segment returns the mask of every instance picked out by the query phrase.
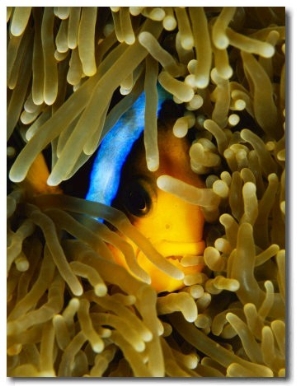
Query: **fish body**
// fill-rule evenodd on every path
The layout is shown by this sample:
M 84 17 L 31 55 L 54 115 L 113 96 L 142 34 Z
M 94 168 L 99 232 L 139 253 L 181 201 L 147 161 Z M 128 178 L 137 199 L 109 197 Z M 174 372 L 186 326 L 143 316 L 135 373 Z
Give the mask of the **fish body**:
M 119 186 L 122 167 L 133 145 L 143 131 L 144 127 L 141 117 L 143 113 L 145 104 L 145 97 L 143 93 L 128 111 L 124 114 L 104 137 L 93 164 L 90 177 L 90 182 L 86 198 L 87 200 L 99 202 L 109 206 L 116 195 Z
M 121 171 L 126 160 L 134 144 L 140 136 L 144 129 L 145 97 L 144 91 L 134 103 L 118 120 L 115 124 L 104 137 L 98 150 L 91 171 L 89 187 L 85 199 L 93 201 L 100 202 L 107 205 L 111 204 L 117 193 L 119 187 L 121 175 Z M 158 90 L 158 102 L 157 111 L 160 111 L 162 103 L 171 96 L 159 87 Z
M 157 187 L 156 181 L 159 176 L 165 174 L 172 176 L 199 188 L 203 188 L 204 184 L 191 169 L 188 153 L 188 144 L 186 138 L 178 138 L 173 135 L 172 126 L 169 122 L 162 122 L 158 127 L 159 167 L 155 172 L 148 170 L 146 162 L 142 136 L 144 123 L 145 100 L 143 94 L 133 106 L 119 121 L 104 139 L 96 158 L 91 175 L 90 187 L 86 199 L 114 206 L 125 212 L 131 222 L 153 245 L 157 251 L 186 275 L 198 274 L 203 268 L 203 264 L 199 263 L 191 266 L 182 266 L 181 259 L 185 256 L 198 256 L 202 254 L 205 244 L 202 238 L 204 223 L 204 217 L 200 207 L 189 203 L 169 193 L 163 191 Z M 152 286 L 159 292 L 167 291 L 171 292 L 184 286 L 184 281 L 172 278 L 157 267 L 128 239 L 134 249 L 138 263 L 150 276 Z M 130 270 L 122 253 L 115 248 L 111 246 L 115 260 L 119 264 Z M 160 98 L 159 112 L 166 95 Z

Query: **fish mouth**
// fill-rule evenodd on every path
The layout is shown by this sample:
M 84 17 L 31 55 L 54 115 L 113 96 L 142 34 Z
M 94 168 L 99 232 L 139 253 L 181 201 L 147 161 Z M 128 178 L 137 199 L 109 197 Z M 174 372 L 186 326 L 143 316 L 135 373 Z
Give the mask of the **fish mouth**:
M 141 268 L 148 273 L 151 279 L 151 285 L 158 293 L 167 291 L 168 292 L 172 292 L 183 287 L 185 277 L 196 275 L 203 270 L 204 266 L 203 257 L 201 257 L 205 247 L 204 241 L 189 243 L 167 242 L 151 243 L 163 260 L 152 260 L 150 256 L 146 255 L 143 251 L 139 249 L 136 255 L 137 261 Z M 171 266 L 176 267 L 176 271 L 172 270 Z
M 164 240 L 157 243 L 153 243 L 153 245 L 159 253 L 163 256 L 168 260 L 173 261 L 181 261 L 184 256 L 190 255 L 195 256 L 199 255 L 203 253 L 205 247 L 205 243 L 203 240 L 194 242 L 190 242 L 170 241 Z
M 174 264 L 182 269 L 186 269 L 203 265 L 203 258 L 202 258 L 198 255 L 182 255 L 178 256 L 172 256 L 164 257 L 173 264 Z
M 165 258 L 170 261 L 178 262 L 180 263 L 183 258 L 183 257 L 194 256 L 192 255 L 181 255 L 177 256 L 171 255 L 173 256 L 166 256 Z
M 183 256 L 167 256 L 166 259 L 170 260 L 174 260 L 181 261 L 181 260 Z

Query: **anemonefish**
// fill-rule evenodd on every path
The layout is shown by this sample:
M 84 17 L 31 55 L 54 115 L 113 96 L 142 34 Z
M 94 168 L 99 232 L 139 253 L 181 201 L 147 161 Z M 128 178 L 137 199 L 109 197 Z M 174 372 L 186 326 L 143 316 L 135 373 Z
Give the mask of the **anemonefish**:
M 180 262 L 183 256 L 191 255 L 198 256 L 202 254 L 205 246 L 203 238 L 204 217 L 200 207 L 186 202 L 179 198 L 158 188 L 156 181 L 159 176 L 165 174 L 175 177 L 198 188 L 204 188 L 204 184 L 196 174 L 190 169 L 189 152 L 189 145 L 186 138 L 176 138 L 172 131 L 172 122 L 169 118 L 164 119 L 162 111 L 158 124 L 159 167 L 154 173 L 147 168 L 142 138 L 144 123 L 145 98 L 143 93 L 130 110 L 125 113 L 104 139 L 95 159 L 91 174 L 89 187 L 86 199 L 114 206 L 125 212 L 131 222 L 145 237 L 149 239 L 158 252 L 186 275 L 194 274 L 201 271 L 204 267 L 200 263 L 192 266 L 184 267 Z M 138 263 L 150 276 L 152 285 L 158 293 L 166 291 L 172 292 L 185 286 L 183 280 L 174 279 L 155 266 L 131 241 L 127 240 L 133 246 Z M 126 261 L 123 255 L 117 248 L 111 247 L 116 262 L 129 270 Z M 159 98 L 158 110 L 160 113 L 164 101 L 171 97 L 159 90 Z
M 165 101 L 170 99 L 170 95 L 159 89 L 158 121 L 159 168 L 153 173 L 147 168 L 143 143 L 145 97 L 143 93 L 128 111 L 117 122 L 104 138 L 93 162 L 86 199 L 115 207 L 123 211 L 128 217 L 130 221 L 153 245 L 159 253 L 186 275 L 194 274 L 199 272 L 204 268 L 202 263 L 190 266 L 182 266 L 181 261 L 182 257 L 191 255 L 198 256 L 202 254 L 205 246 L 203 238 L 204 217 L 200 207 L 188 203 L 181 199 L 158 188 L 156 181 L 160 175 L 170 175 L 187 183 L 199 188 L 204 188 L 204 184 L 199 177 L 191 170 L 188 153 L 189 145 L 186 138 L 178 138 L 173 135 L 172 128 L 172 119 L 165 117 L 162 108 Z M 175 279 L 165 273 L 153 264 L 131 240 L 126 239 L 133 247 L 138 264 L 150 277 L 152 286 L 158 293 L 167 291 L 172 292 L 184 287 L 184 281 Z M 59 186 L 53 187 L 47 185 L 49 171 L 43 155 L 39 154 L 22 184 L 24 189 L 31 195 L 50 193 L 59 194 L 64 193 Z M 130 270 L 123 254 L 116 248 L 109 245 L 116 263 Z

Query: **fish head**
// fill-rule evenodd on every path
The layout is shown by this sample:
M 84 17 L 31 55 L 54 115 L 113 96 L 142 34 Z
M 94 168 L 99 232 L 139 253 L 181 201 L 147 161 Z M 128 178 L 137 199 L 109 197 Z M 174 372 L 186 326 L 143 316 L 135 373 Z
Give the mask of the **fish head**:
M 152 244 L 159 253 L 172 264 L 181 270 L 185 276 L 200 272 L 203 268 L 203 263 L 187 266 L 181 265 L 181 259 L 186 256 L 198 256 L 202 254 L 205 246 L 203 238 L 204 218 L 201 208 L 158 188 L 156 181 L 158 177 L 166 174 L 199 188 L 205 187 L 203 181 L 191 170 L 188 150 L 189 146 L 186 138 L 178 138 L 173 135 L 172 130 L 158 130 L 159 158 L 159 169 L 153 172 L 148 170 L 142 140 L 137 143 L 124 167 L 119 190 L 116 201 L 116 206 L 125 212 L 131 222 Z M 184 286 L 183 280 L 175 279 L 163 272 L 150 261 L 144 253 L 133 245 L 138 263 L 149 275 L 151 279 L 151 285 L 159 292 L 167 291 L 172 292 Z M 126 266 L 126 262 L 120 253 L 116 257 L 119 264 Z

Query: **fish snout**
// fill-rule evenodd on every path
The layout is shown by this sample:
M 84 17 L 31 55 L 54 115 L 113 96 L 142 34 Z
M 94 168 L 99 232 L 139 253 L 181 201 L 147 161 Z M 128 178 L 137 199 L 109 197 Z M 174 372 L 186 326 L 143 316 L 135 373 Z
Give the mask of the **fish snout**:
M 158 243 L 153 243 L 153 245 L 158 252 L 167 260 L 184 274 L 184 278 L 179 280 L 169 276 L 166 272 L 164 272 L 152 263 L 144 253 L 139 250 L 137 254 L 137 260 L 140 267 L 146 271 L 150 275 L 152 287 L 159 293 L 162 292 L 172 292 L 184 287 L 184 279 L 187 275 L 198 275 L 202 270 L 204 266 L 203 262 L 195 260 L 195 264 L 186 266 L 181 264 L 181 258 L 188 256 L 198 256 L 202 254 L 205 247 L 205 241 L 189 242 L 184 242 L 162 241 Z
M 195 265 L 183 266 L 181 262 L 182 257 L 191 256 L 198 256 L 202 254 L 205 247 L 205 243 L 203 240 L 194 242 L 161 240 L 152 244 L 158 252 L 167 260 L 178 269 L 183 272 L 184 276 L 197 274 L 202 271 L 204 265 L 199 260 Z M 137 255 L 137 260 L 139 264 L 144 270 L 150 274 L 152 287 L 159 293 L 165 291 L 172 292 L 181 288 L 184 286 L 184 279 L 180 280 L 172 278 L 166 273 L 162 272 L 159 268 L 153 265 L 144 254 L 141 250 Z

